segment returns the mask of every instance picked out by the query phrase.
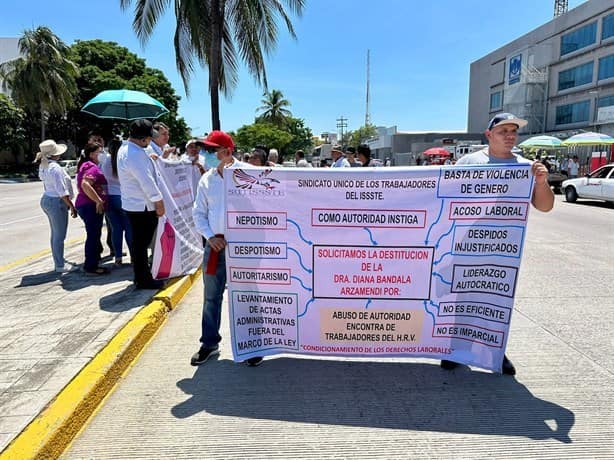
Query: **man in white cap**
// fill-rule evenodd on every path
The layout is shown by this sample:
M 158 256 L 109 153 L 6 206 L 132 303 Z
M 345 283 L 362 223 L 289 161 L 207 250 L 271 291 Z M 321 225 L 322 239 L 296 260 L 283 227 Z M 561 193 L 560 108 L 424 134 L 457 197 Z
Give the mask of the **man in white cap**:
M 202 142 L 196 139 L 191 139 L 186 142 L 185 148 L 185 153 L 181 155 L 180 159 L 183 161 L 188 161 L 196 167 L 197 167 L 201 175 L 205 173 L 207 168 L 206 169 L 204 158 L 200 154 L 201 149 L 200 144 Z
M 540 211 L 547 212 L 553 208 L 554 202 L 554 194 L 548 183 L 548 170 L 541 162 L 533 162 L 519 155 L 512 153 L 512 148 L 516 145 L 518 138 L 518 130 L 527 125 L 528 122 L 509 113 L 501 113 L 496 115 L 491 119 L 485 132 L 489 144 L 487 148 L 470 154 L 466 154 L 457 161 L 456 165 L 512 164 L 523 163 L 532 164 L 531 171 L 535 178 L 535 183 L 531 201 L 533 206 Z M 502 367 L 503 374 L 515 375 L 516 371 L 514 365 L 508 357 L 504 356 Z M 447 370 L 451 370 L 458 366 L 458 363 L 448 360 L 441 360 L 441 367 Z

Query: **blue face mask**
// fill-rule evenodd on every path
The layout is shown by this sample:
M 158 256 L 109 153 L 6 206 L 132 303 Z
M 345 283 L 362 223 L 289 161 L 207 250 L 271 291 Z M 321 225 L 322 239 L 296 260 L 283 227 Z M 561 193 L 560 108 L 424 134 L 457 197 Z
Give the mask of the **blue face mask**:
M 206 169 L 215 168 L 220 164 L 220 160 L 217 157 L 216 153 L 214 152 L 209 152 L 205 151 L 203 154 L 205 162 Z

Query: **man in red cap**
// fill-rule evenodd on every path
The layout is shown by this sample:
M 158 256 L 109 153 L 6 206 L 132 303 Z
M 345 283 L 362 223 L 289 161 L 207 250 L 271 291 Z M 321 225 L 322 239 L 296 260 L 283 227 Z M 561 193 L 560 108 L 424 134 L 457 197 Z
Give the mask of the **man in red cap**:
M 226 210 L 224 199 L 224 169 L 230 166 L 237 167 L 250 167 L 245 163 L 240 162 L 233 157 L 234 143 L 230 135 L 222 131 L 212 131 L 203 142 L 207 150 L 214 151 L 220 163 L 216 168 L 210 168 L 201 178 L 198 185 L 196 198 L 193 209 L 193 217 L 196 230 L 206 239 L 203 262 L 204 298 L 201 328 L 200 349 L 191 357 L 191 364 L 195 366 L 202 364 L 210 358 L 219 354 L 221 312 L 223 296 L 226 283 L 225 248 L 227 244 L 223 234 Z M 251 358 L 246 362 L 252 366 L 257 366 L 262 362 L 262 358 Z

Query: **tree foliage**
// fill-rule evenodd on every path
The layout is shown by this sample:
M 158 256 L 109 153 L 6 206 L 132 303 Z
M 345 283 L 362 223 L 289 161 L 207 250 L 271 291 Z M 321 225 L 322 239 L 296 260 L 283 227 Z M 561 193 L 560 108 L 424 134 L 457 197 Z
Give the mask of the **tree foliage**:
M 289 117 L 291 118 L 286 119 L 283 129 L 292 136 L 292 141 L 287 145 L 285 151 L 282 153 L 293 155 L 298 150 L 302 150 L 307 153 L 313 148 L 313 134 L 310 128 L 306 127 L 303 119 Z
M 256 146 L 266 146 L 270 148 L 277 148 L 282 153 L 292 141 L 292 136 L 289 132 L 284 131 L 269 123 L 256 123 L 249 125 L 245 125 L 239 128 L 235 135 L 235 139 L 238 148 L 245 151 L 249 151 Z
M 296 37 L 287 9 L 298 16 L 302 14 L 305 0 L 201 0 L 197 1 L 175 0 L 173 3 L 176 22 L 174 42 L 176 64 L 188 94 L 190 77 L 194 70 L 194 61 L 209 69 L 209 80 L 208 85 L 211 98 L 212 130 L 221 129 L 219 114 L 219 91 L 229 97 L 238 82 L 239 61 L 243 62 L 258 84 L 267 89 L 267 80 L 264 57 L 271 53 L 276 46 L 278 34 L 277 20 L 280 18 L 292 37 Z M 142 44 L 146 43 L 151 36 L 158 21 L 171 6 L 171 0 L 120 0 L 120 7 L 127 9 L 134 4 L 134 16 L 133 27 Z
M 26 131 L 24 127 L 26 116 L 25 112 L 14 104 L 10 98 L 0 93 L 0 126 L 2 126 L 2 136 L 0 136 L 0 150 L 6 150 L 10 151 L 17 157 L 23 147 L 26 140 Z
M 41 139 L 45 137 L 45 118 L 47 113 L 64 114 L 68 108 L 73 107 L 77 88 L 75 79 L 78 75 L 78 69 L 75 63 L 68 58 L 69 48 L 48 27 L 39 27 L 32 30 L 26 30 L 18 42 L 20 57 L 0 65 L 0 75 L 4 81 L 3 86 L 5 90 L 9 90 L 12 97 L 19 105 L 32 115 L 36 114 L 40 115 L 41 123 Z
M 292 117 L 292 113 L 287 109 L 291 104 L 288 100 L 284 98 L 283 93 L 279 90 L 274 89 L 268 92 L 265 92 L 261 101 L 262 106 L 257 109 L 257 112 L 260 112 L 258 119 L 262 121 L 270 123 L 278 127 L 282 127 L 288 118 Z
M 353 131 L 346 133 L 345 136 L 346 145 L 356 147 L 361 144 L 365 142 L 369 138 L 377 135 L 377 129 L 375 126 L 368 124 L 370 125 L 364 125 Z
M 286 119 L 284 124 L 281 128 L 268 122 L 258 120 L 253 124 L 249 125 L 245 125 L 238 129 L 235 135 L 236 144 L 241 150 L 248 151 L 257 146 L 265 146 L 278 149 L 281 158 L 289 155 L 293 155 L 296 150 L 303 150 L 307 152 L 312 148 L 312 133 L 310 129 L 304 125 L 304 120 L 290 117 Z

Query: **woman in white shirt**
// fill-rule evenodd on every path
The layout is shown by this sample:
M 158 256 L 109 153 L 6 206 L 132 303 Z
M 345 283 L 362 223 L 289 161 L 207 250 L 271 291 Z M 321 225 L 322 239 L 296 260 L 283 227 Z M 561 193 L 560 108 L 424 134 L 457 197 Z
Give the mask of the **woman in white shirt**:
M 59 158 L 67 149 L 66 144 L 56 144 L 54 140 L 46 140 L 39 145 L 40 150 L 36 156 L 36 162 L 40 161 L 39 176 L 44 186 L 44 193 L 40 201 L 41 207 L 47 216 L 49 221 L 51 231 L 50 244 L 56 272 L 61 273 L 69 271 L 65 266 L 64 255 L 64 242 L 67 232 L 69 210 L 72 217 L 76 219 L 77 213 L 72 201 L 73 191 L 70 176 L 58 163 Z
M 132 246 L 132 232 L 129 220 L 125 212 L 122 208 L 121 191 L 117 168 L 117 152 L 122 145 L 122 141 L 118 139 L 112 139 L 108 145 L 108 153 L 101 166 L 102 171 L 107 181 L 108 187 L 108 200 L 107 215 L 112 228 L 112 244 L 115 257 L 114 267 L 119 268 L 123 266 L 122 256 L 123 252 L 123 240 L 125 235 L 126 242 L 130 251 Z

